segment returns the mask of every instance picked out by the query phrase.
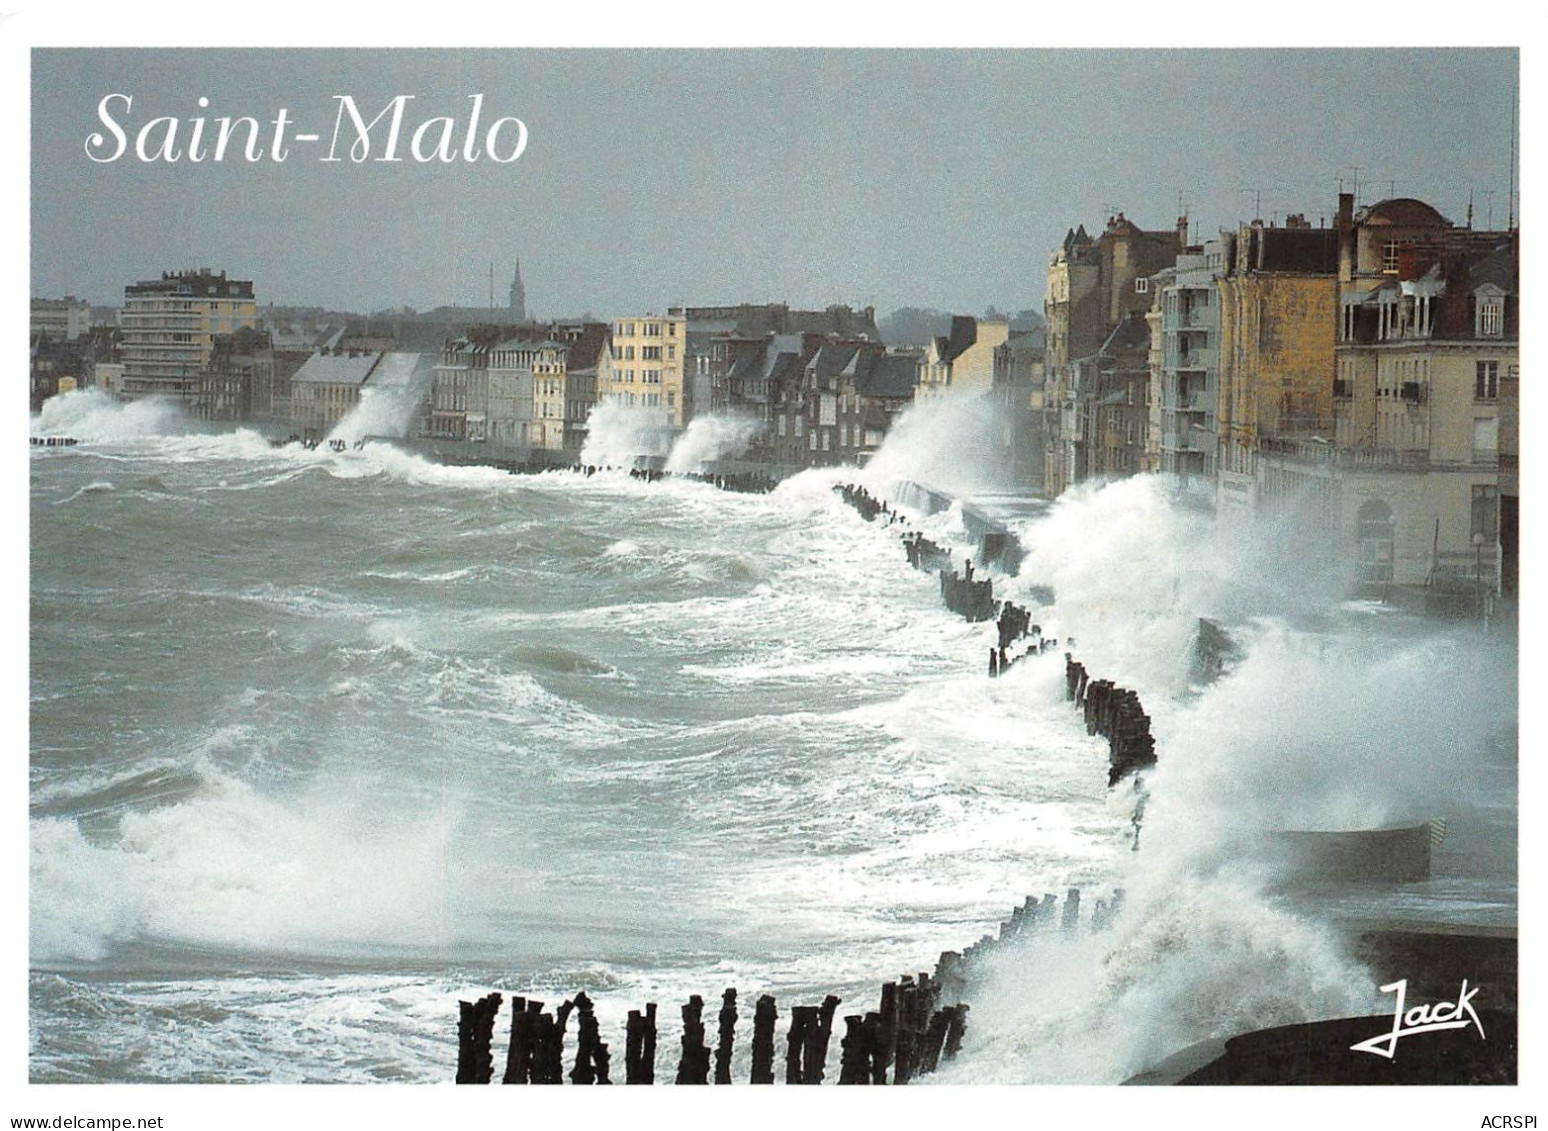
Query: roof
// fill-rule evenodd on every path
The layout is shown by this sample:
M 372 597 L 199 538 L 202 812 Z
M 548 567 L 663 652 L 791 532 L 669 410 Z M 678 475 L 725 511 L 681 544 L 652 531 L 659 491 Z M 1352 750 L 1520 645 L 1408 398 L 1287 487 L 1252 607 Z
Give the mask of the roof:
M 383 355 L 372 353 L 354 355 L 314 353 L 303 364 L 291 380 L 296 383 L 317 384 L 363 385 Z
M 1362 208 L 1356 213 L 1354 219 L 1357 224 L 1403 226 L 1427 226 L 1450 227 L 1451 223 L 1431 205 L 1413 198 L 1390 198 Z
M 1468 286 L 1471 291 L 1487 284 L 1492 284 L 1509 293 L 1514 293 L 1517 289 L 1518 267 L 1516 249 L 1513 243 L 1506 243 L 1472 265 L 1469 271 Z
M 915 355 L 893 354 L 873 355 L 870 365 L 858 375 L 856 389 L 861 395 L 886 399 L 903 399 L 912 397 L 918 378 L 919 359 Z
M 1121 352 L 1139 349 L 1148 350 L 1150 343 L 1150 328 L 1142 312 L 1128 311 L 1123 317 L 1100 348 L 1099 355 L 1114 356 Z
M 824 343 L 810 361 L 807 366 L 818 381 L 827 382 L 844 371 L 853 359 L 859 347 L 852 343 Z
M 410 387 L 430 380 L 436 360 L 433 355 L 396 351 L 381 354 L 379 362 L 369 375 L 368 384 L 373 387 Z

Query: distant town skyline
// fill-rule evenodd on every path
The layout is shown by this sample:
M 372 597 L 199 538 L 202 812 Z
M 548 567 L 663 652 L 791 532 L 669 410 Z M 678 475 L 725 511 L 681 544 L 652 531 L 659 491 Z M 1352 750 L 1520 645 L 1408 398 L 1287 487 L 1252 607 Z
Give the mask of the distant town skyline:
M 490 305 L 502 308 L 519 258 L 529 311 L 538 318 L 657 311 L 671 305 L 769 301 L 816 309 L 833 303 L 962 311 L 1041 309 L 1047 254 L 1072 226 L 1095 231 L 1116 211 L 1148 229 L 1170 229 L 1186 213 L 1194 241 L 1253 217 L 1280 222 L 1291 212 L 1330 224 L 1341 182 L 1368 204 L 1391 195 L 1419 197 L 1461 225 L 1471 193 L 1475 227 L 1504 227 L 1511 209 L 1512 133 L 1519 53 L 1513 49 L 893 50 L 848 49 L 570 50 L 38 50 L 33 53 L 32 294 L 119 305 L 126 284 L 198 264 L 254 281 L 258 301 L 356 311 Z M 371 128 L 371 160 L 319 160 L 331 141 L 341 154 L 353 134 L 338 97 L 348 95 L 366 124 L 406 94 L 396 161 L 379 162 L 390 114 Z M 220 117 L 255 120 L 232 131 L 224 161 L 186 159 L 197 117 L 211 147 Z M 522 119 L 526 147 L 510 162 L 517 127 L 507 124 L 491 155 L 465 129 L 476 104 L 482 132 L 501 115 Z M 98 108 L 114 93 L 111 114 L 125 132 L 125 158 L 107 163 L 88 151 L 91 134 L 113 143 Z M 246 160 L 243 147 L 266 150 L 282 109 L 292 138 L 286 161 Z M 135 132 L 168 115 L 180 119 L 171 147 L 165 122 L 148 129 L 146 155 L 179 154 L 178 163 L 137 159 Z M 407 153 L 416 126 L 441 116 L 452 123 L 426 127 L 415 160 Z

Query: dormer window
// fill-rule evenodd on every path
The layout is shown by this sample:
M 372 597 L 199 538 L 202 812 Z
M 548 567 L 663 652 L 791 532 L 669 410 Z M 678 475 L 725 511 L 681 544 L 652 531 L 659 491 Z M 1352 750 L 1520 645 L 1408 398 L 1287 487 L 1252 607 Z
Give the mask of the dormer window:
M 1502 338 L 1504 333 L 1504 314 L 1505 292 L 1498 287 L 1488 283 L 1474 291 L 1475 319 L 1475 335 L 1480 338 Z

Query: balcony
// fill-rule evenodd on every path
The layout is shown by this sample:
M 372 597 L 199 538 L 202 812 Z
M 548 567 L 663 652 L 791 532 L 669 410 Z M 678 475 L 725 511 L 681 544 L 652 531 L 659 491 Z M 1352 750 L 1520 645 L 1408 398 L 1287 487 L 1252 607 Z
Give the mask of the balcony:
M 1347 470 L 1366 471 L 1417 471 L 1468 466 L 1460 463 L 1450 464 L 1432 460 L 1428 449 L 1362 448 L 1337 448 L 1330 444 L 1280 439 L 1263 439 L 1261 443 L 1262 454 Z
M 1163 350 L 1162 359 L 1163 367 L 1168 370 L 1214 370 L 1218 363 L 1218 350 L 1207 347 L 1194 347 L 1184 350 L 1169 345 Z

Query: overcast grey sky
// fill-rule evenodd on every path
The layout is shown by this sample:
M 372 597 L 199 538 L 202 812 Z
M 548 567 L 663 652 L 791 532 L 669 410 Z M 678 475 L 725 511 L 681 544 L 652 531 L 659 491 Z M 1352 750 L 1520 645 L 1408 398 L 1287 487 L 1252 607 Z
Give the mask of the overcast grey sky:
M 1047 252 L 1076 223 L 1096 229 L 1114 207 L 1149 229 L 1174 225 L 1180 193 L 1198 239 L 1253 216 L 1256 193 L 1264 220 L 1296 211 L 1331 220 L 1339 178 L 1359 175 L 1362 204 L 1396 194 L 1423 198 L 1460 223 L 1473 189 L 1476 226 L 1506 224 L 1512 108 L 1518 57 L 1516 50 L 594 50 L 67 50 L 33 52 L 32 294 L 121 303 L 124 284 L 184 265 L 207 265 L 254 281 L 259 300 L 356 310 L 487 303 L 490 263 L 500 304 L 519 255 L 531 307 L 541 317 L 747 301 L 929 306 L 967 312 L 1040 308 Z M 464 121 L 472 94 L 484 93 L 484 128 L 497 116 L 519 116 L 530 130 L 527 150 L 514 164 L 322 163 L 341 94 L 351 94 L 369 119 L 396 94 L 411 94 L 405 129 L 438 114 Z M 283 106 L 299 131 L 323 135 L 282 163 L 238 161 L 146 165 L 132 158 L 133 131 L 159 115 L 251 116 L 269 123 Z M 87 159 L 102 96 L 132 94 L 133 111 L 113 110 L 130 131 L 131 154 L 111 164 Z

